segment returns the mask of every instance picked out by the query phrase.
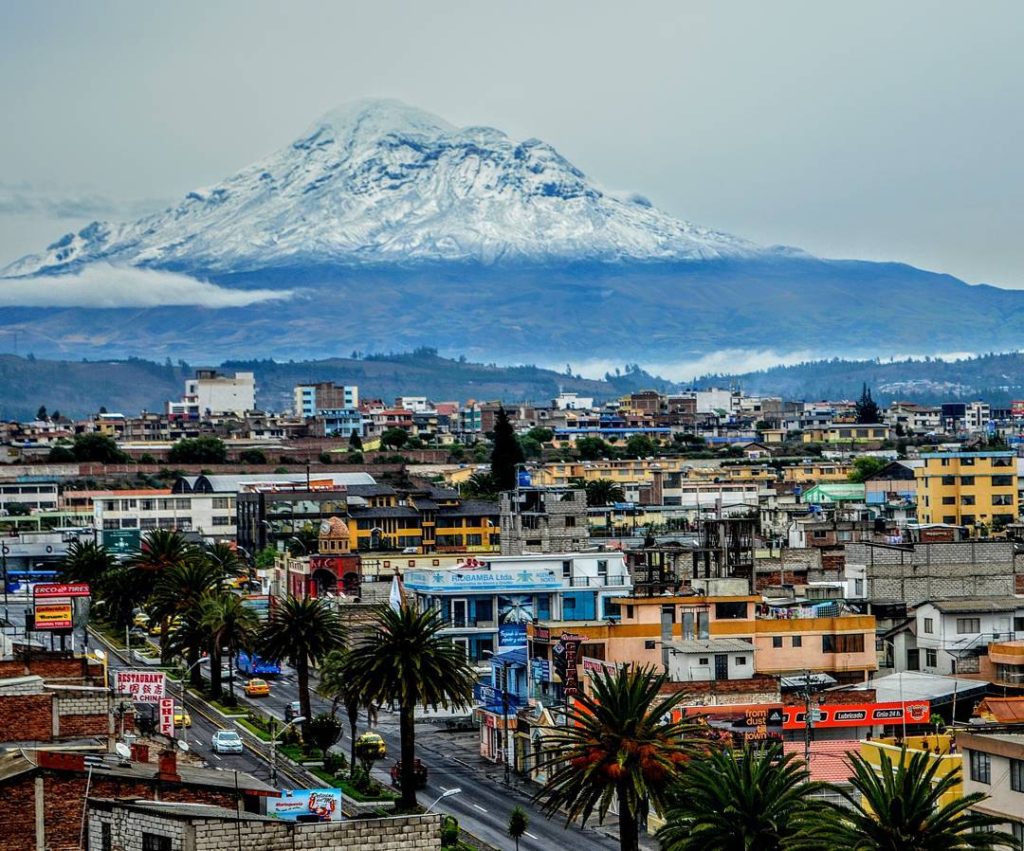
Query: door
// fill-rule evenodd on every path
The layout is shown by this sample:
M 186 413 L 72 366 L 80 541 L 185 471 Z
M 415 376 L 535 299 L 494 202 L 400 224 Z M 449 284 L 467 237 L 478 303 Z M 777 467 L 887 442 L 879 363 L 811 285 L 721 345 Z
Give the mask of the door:
M 468 606 L 468 601 L 464 598 L 452 599 L 452 626 L 461 628 L 467 626 Z
M 726 680 L 729 678 L 728 671 L 728 654 L 715 654 L 714 661 L 714 680 Z

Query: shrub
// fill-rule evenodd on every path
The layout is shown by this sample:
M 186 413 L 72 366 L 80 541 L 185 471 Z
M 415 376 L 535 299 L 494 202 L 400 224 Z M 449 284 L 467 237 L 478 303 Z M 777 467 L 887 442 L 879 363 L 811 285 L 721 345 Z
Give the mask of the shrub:
M 456 817 L 450 815 L 446 815 L 442 817 L 441 828 L 441 846 L 447 848 L 452 848 L 458 846 L 460 832 L 459 823 Z

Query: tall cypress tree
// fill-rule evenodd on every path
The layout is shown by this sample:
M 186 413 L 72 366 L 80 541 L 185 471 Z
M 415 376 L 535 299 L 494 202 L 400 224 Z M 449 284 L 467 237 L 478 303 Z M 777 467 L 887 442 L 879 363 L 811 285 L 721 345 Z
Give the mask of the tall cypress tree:
M 877 424 L 880 420 L 880 410 L 877 404 L 873 400 L 871 393 L 865 382 L 862 388 L 862 396 L 855 404 L 857 420 L 858 424 Z
M 499 490 L 511 490 L 515 488 L 517 475 L 516 466 L 524 462 L 525 457 L 507 413 L 502 405 L 498 410 L 495 421 L 493 447 L 491 458 L 491 473 Z

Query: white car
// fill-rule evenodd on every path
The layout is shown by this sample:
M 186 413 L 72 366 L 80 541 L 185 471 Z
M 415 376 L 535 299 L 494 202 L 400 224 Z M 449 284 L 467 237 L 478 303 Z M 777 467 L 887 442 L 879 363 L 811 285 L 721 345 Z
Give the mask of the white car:
M 212 738 L 212 747 L 214 752 L 219 754 L 226 753 L 237 753 L 239 754 L 243 752 L 243 743 L 241 738 L 237 732 L 226 730 L 221 730 L 216 732 Z

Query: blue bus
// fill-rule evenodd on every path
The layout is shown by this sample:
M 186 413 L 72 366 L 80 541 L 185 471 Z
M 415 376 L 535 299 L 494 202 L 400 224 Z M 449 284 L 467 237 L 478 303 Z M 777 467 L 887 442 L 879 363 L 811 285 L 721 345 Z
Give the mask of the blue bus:
M 52 583 L 58 581 L 58 570 L 37 570 L 13 569 L 9 568 L 6 572 L 7 593 L 15 593 L 21 590 L 22 585 L 30 586 L 37 583 Z
M 268 660 L 265 660 L 255 654 L 251 656 L 248 653 L 240 652 L 237 657 L 237 666 L 240 671 L 250 676 L 265 677 L 276 676 L 281 674 L 281 669 L 279 663 Z

